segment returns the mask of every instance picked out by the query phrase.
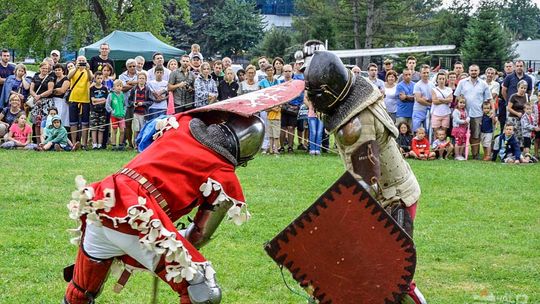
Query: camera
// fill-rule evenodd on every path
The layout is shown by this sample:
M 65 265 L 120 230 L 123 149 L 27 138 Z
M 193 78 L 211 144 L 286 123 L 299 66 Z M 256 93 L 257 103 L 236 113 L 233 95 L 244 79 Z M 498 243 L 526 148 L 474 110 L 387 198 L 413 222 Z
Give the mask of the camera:
M 79 62 L 81 63 L 78 63 L 78 66 L 82 67 L 86 67 L 87 63 L 83 62 Z

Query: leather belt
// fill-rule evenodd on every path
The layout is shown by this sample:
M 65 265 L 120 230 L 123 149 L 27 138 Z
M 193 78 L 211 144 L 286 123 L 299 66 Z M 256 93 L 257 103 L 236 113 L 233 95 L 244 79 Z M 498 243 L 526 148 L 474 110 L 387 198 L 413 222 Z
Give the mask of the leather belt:
M 119 171 L 119 173 L 127 176 L 141 184 L 143 188 L 147 190 L 151 197 L 152 196 L 167 215 L 170 215 L 170 209 L 168 204 L 162 195 L 159 191 L 150 181 L 140 174 L 133 170 L 129 168 L 124 168 Z

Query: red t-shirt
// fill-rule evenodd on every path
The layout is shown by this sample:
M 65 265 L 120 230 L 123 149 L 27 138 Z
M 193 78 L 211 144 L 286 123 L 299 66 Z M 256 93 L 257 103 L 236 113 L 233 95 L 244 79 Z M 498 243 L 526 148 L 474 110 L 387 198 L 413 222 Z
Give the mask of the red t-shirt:
M 424 137 L 424 138 L 420 140 L 416 137 L 414 137 L 411 144 L 411 148 L 414 153 L 418 155 L 421 155 L 428 154 L 430 150 L 430 145 L 428 139 Z
M 12 132 L 12 136 L 14 139 L 19 141 L 23 143 L 23 144 L 27 144 L 28 142 L 28 135 L 32 134 L 32 130 L 31 128 L 27 123 L 22 130 L 17 123 L 13 123 L 8 131 Z

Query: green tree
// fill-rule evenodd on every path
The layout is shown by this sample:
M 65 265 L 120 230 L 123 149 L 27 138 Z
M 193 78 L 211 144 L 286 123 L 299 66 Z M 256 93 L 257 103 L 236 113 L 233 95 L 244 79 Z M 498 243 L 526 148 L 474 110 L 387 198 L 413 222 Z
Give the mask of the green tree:
M 455 53 L 459 52 L 465 39 L 465 31 L 471 17 L 470 14 L 473 8 L 471 1 L 465 0 L 453 0 L 448 8 L 440 10 L 436 15 L 434 19 L 438 20 L 438 25 L 435 31 L 435 36 L 438 37 L 435 44 L 452 44 L 456 45 L 456 50 L 451 51 Z
M 203 33 L 210 42 L 207 47 L 210 54 L 219 52 L 226 56 L 242 54 L 255 46 L 262 40 L 264 23 L 263 18 L 253 1 L 245 0 L 225 0 L 222 7 L 216 7 L 212 9 L 212 16 L 206 25 Z
M 292 36 L 289 30 L 273 27 L 272 29 L 266 32 L 258 50 L 261 55 L 264 55 L 270 58 L 281 57 L 285 59 L 287 57 L 291 57 L 287 53 L 287 48 L 289 48 L 291 44 L 292 40 Z
M 40 52 L 63 46 L 69 49 L 76 49 L 85 44 L 93 41 L 115 30 L 138 31 L 149 31 L 159 37 L 163 29 L 163 23 L 166 13 L 164 4 L 173 1 L 182 12 L 182 17 L 185 22 L 189 22 L 190 18 L 187 0 L 85 0 L 50 0 L 46 1 L 30 0 L 21 1 L 15 0 L 3 0 L 3 17 L 0 22 L 0 30 L 3 34 L 3 40 L 6 45 L 25 54 L 32 50 Z
M 466 29 L 465 40 L 462 46 L 462 55 L 465 65 L 476 64 L 480 66 L 481 71 L 490 66 L 500 68 L 505 61 L 513 58 L 513 52 L 510 38 L 508 34 L 504 29 L 498 18 L 497 9 L 492 2 L 485 0 L 481 2 L 479 7 Z
M 540 10 L 536 4 L 529 0 L 510 0 L 505 2 L 501 10 L 501 19 L 504 23 L 505 27 L 513 33 L 514 39 L 519 40 L 524 40 L 529 38 L 534 39 L 540 37 Z

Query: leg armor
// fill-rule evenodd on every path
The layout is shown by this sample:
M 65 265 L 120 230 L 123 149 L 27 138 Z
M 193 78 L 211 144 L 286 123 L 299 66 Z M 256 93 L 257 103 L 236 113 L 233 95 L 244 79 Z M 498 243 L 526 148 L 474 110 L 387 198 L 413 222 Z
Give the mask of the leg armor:
M 83 247 L 81 246 L 78 251 L 77 258 L 71 274 L 69 268 L 65 272 L 65 280 L 69 279 L 69 282 L 64 299 L 64 303 L 69 304 L 91 304 L 99 294 L 108 276 L 110 267 L 112 263 L 113 259 L 100 260 L 92 258 L 85 253 Z

